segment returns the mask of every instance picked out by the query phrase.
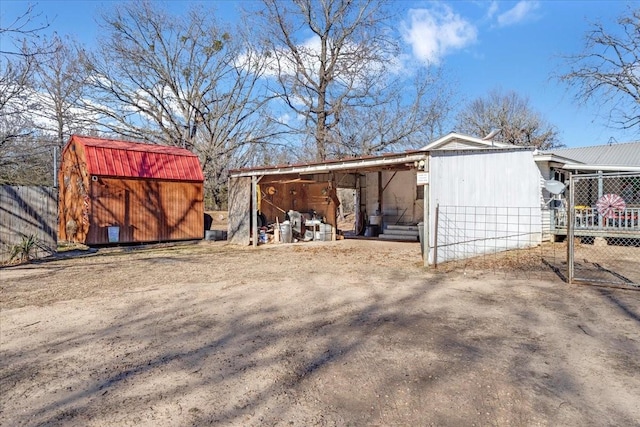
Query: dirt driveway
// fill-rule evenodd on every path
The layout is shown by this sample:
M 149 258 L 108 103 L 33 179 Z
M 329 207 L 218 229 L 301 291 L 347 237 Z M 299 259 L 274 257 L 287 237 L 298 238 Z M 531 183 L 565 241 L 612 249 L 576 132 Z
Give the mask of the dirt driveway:
M 432 273 L 421 269 L 419 244 L 358 241 L 340 241 L 241 248 L 221 242 L 130 251 L 99 251 L 95 256 L 1 269 L 0 425 L 8 426 L 63 425 L 67 426 L 314 425 L 497 425 L 640 426 L 640 292 L 565 285 L 551 271 L 526 279 L 492 274 Z

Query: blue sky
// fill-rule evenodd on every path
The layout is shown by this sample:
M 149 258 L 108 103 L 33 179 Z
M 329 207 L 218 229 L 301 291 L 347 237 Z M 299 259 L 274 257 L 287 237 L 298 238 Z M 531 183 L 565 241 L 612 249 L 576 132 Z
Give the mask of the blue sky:
M 569 147 L 605 144 L 610 141 L 625 142 L 640 139 L 637 132 L 616 130 L 606 127 L 606 109 L 599 110 L 597 105 L 583 105 L 576 102 L 567 87 L 552 78 L 553 73 L 561 73 L 566 65 L 560 56 L 578 53 L 583 49 L 584 36 L 593 22 L 603 22 L 607 28 L 617 28 L 616 20 L 633 3 L 625 1 L 453 1 L 442 2 L 401 0 L 394 3 L 398 18 L 397 29 L 408 53 L 415 60 L 429 62 L 443 68 L 456 84 L 461 103 L 483 96 L 493 89 L 512 90 L 529 99 L 530 105 L 547 120 L 558 127 L 561 141 Z M 45 1 L 36 2 L 36 10 L 43 13 L 39 19 L 47 18 L 51 23 L 51 29 L 62 35 L 68 35 L 90 46 L 99 35 L 95 23 L 100 11 L 112 7 L 115 2 L 105 1 Z M 239 1 L 208 1 L 216 9 L 219 20 L 234 20 Z M 24 10 L 27 3 L 5 0 L 0 3 L 2 23 Z M 178 13 L 186 9 L 186 2 L 164 2 Z M 257 6 L 256 2 L 249 1 L 247 6 Z

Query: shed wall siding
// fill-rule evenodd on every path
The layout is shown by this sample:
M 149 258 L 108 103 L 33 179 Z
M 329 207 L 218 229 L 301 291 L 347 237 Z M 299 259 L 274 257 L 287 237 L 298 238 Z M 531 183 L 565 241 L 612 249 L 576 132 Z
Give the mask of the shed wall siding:
M 494 152 L 466 154 L 462 152 L 448 154 L 440 152 L 434 152 L 430 161 L 431 195 L 432 210 L 436 204 L 455 206 L 498 206 L 529 207 L 539 206 L 540 189 L 539 172 L 534 162 L 530 151 L 499 152 Z
M 90 193 L 91 207 L 89 232 L 87 236 L 87 244 L 100 244 L 109 243 L 108 234 L 108 226 L 119 226 L 119 242 L 123 243 L 202 239 L 204 232 L 204 220 L 203 187 L 201 183 L 154 180 L 146 180 L 107 178 L 99 178 L 97 182 L 92 180 Z

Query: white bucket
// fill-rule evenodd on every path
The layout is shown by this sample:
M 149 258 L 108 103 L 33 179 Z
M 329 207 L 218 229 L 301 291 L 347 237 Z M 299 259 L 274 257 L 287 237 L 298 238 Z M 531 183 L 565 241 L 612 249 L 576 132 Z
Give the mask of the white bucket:
M 372 215 L 370 216 L 369 217 L 369 224 L 372 225 L 380 225 L 382 222 L 382 215 Z
M 114 243 L 119 241 L 119 230 L 120 230 L 119 226 L 109 226 L 108 229 L 108 240 L 110 243 Z

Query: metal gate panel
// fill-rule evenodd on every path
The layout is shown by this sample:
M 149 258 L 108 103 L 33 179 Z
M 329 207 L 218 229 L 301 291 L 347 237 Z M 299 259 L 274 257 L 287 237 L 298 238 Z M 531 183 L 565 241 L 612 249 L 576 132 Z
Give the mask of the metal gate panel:
M 568 205 L 566 209 L 568 246 L 567 259 L 569 283 L 580 282 L 640 289 L 640 173 L 599 173 L 595 174 L 574 175 L 570 176 Z

